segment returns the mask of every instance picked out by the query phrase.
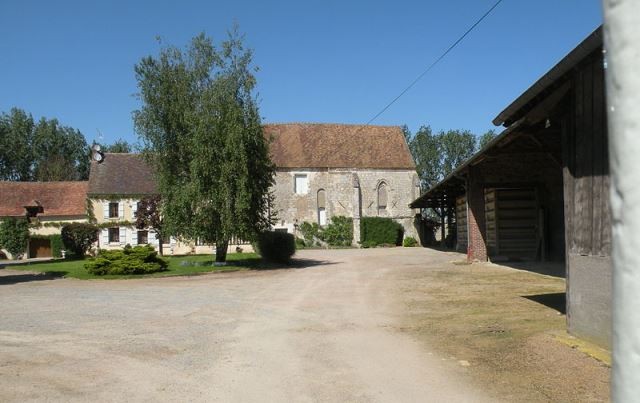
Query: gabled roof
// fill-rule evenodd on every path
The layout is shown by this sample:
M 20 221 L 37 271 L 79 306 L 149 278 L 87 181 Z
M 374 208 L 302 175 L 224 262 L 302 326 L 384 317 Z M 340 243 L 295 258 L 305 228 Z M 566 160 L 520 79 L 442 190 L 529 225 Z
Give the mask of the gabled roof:
M 153 171 L 140 154 L 126 153 L 104 153 L 102 162 L 98 162 L 94 160 L 91 163 L 88 194 L 93 196 L 100 195 L 140 195 L 153 194 L 157 193 L 157 186 Z
M 267 124 L 263 126 L 265 135 L 273 139 L 270 148 L 272 159 L 277 168 L 317 168 L 404 169 L 415 170 L 415 165 L 407 145 L 401 128 L 396 126 L 383 126 L 331 124 L 287 123 L 285 124 Z
M 26 216 L 25 206 L 31 207 L 40 206 L 44 211 L 37 215 L 41 217 L 64 216 L 81 216 L 86 214 L 86 202 L 88 182 L 84 181 L 80 182 L 4 182 L 0 183 L 0 217 L 17 216 Z

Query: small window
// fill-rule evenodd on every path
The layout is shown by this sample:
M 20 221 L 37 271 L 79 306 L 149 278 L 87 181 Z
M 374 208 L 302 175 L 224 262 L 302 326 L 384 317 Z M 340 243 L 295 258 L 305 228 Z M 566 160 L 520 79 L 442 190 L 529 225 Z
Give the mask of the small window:
M 113 227 L 115 228 L 110 228 L 108 229 L 109 243 L 119 243 L 120 241 L 120 236 L 119 238 L 120 232 L 120 231 L 118 227 Z
M 386 210 L 387 206 L 387 193 L 386 184 L 383 182 L 379 184 L 377 192 L 378 206 L 378 211 L 382 211 Z
M 307 175 L 301 174 L 303 175 L 295 175 L 295 184 L 294 182 L 295 189 L 295 193 L 300 195 L 305 194 L 308 192 L 308 186 Z
M 327 223 L 326 212 L 325 208 L 318 208 L 318 222 L 320 226 L 325 226 Z
M 109 204 L 109 218 L 118 218 L 119 216 L 119 203 L 117 202 L 112 202 L 110 203 Z
M 168 235 L 162 235 L 162 240 L 161 238 L 163 245 L 166 244 L 170 244 L 170 236 Z
M 322 226 L 326 225 L 326 193 L 324 189 L 320 189 L 317 194 L 317 205 L 318 223 L 321 227 Z
M 138 244 L 148 244 L 148 231 L 138 231 L 137 234 L 137 240 Z
M 287 233 L 288 231 L 288 229 L 286 228 L 277 228 L 276 227 L 275 232 L 282 232 Z
M 140 204 L 142 203 L 138 202 L 136 204 L 136 208 L 133 215 L 134 218 L 137 218 L 138 211 L 140 210 Z

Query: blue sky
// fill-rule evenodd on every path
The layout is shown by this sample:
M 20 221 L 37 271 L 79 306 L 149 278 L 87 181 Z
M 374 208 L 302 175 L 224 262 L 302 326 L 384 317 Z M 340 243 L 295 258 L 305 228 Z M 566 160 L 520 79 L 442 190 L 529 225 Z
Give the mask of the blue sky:
M 237 20 L 249 46 L 255 50 L 254 61 L 259 68 L 258 87 L 261 113 L 265 122 L 318 122 L 365 123 L 376 114 L 493 4 L 495 0 L 405 1 L 186 1 L 49 1 L 1 0 L 0 5 L 0 112 L 15 106 L 29 111 L 36 117 L 57 117 L 62 123 L 80 129 L 89 140 L 98 139 L 98 129 L 107 143 L 119 138 L 136 141 L 130 113 L 140 105 L 134 95 L 137 91 L 133 68 L 142 56 L 158 53 L 157 35 L 170 45 L 183 46 L 202 30 L 218 42 Z M 406 124 L 414 131 L 423 124 L 436 129 L 461 128 L 480 134 L 491 128 L 494 117 L 602 22 L 600 0 L 505 0 L 470 36 L 373 124 L 396 125 Z

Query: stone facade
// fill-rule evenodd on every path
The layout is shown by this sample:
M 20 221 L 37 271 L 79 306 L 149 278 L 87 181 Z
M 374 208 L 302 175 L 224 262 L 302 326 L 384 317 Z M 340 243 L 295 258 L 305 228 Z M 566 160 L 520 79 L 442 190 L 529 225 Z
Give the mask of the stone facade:
M 277 217 L 275 229 L 284 229 L 298 236 L 296 226 L 304 222 L 329 223 L 333 216 L 344 216 L 354 218 L 354 234 L 355 242 L 359 241 L 359 217 L 379 216 L 392 218 L 403 225 L 406 236 L 417 238 L 417 231 L 414 225 L 414 216 L 419 212 L 408 207 L 409 203 L 419 195 L 419 183 L 415 170 L 403 169 L 390 170 L 374 169 L 346 169 L 338 168 L 308 169 L 278 169 L 274 191 L 275 198 L 273 210 Z M 379 190 L 382 185 L 386 191 L 386 208 L 379 208 Z M 306 177 L 306 189 L 296 189 L 296 177 L 298 177 L 298 185 L 303 184 Z M 318 194 L 324 190 L 324 213 L 320 212 L 323 196 Z M 322 218 L 323 213 L 327 220 Z

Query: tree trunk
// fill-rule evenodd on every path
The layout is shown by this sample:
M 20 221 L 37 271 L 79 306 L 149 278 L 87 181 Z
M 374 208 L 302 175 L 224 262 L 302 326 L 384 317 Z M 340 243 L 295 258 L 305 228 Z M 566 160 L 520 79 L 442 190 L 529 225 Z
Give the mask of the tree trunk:
M 224 263 L 226 263 L 227 252 L 228 246 L 228 241 L 224 240 L 226 241 L 220 241 L 216 242 L 216 258 L 215 260 L 217 264 Z
M 158 233 L 158 240 L 159 238 L 158 247 L 158 254 L 161 256 L 163 256 L 163 239 L 162 235 Z

